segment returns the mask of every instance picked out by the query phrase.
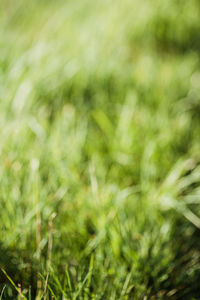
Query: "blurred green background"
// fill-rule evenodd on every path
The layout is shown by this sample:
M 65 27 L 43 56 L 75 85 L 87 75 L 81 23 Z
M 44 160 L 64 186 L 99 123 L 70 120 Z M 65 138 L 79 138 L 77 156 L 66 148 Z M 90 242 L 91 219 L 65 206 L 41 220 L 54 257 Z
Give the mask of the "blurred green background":
M 0 278 L 1 299 L 145 299 L 200 299 L 200 133 L 200 0 L 147 0 L 137 1 L 85 0 L 81 1 L 47 0 L 0 0 L 0 201 L 0 266 L 2 270 Z

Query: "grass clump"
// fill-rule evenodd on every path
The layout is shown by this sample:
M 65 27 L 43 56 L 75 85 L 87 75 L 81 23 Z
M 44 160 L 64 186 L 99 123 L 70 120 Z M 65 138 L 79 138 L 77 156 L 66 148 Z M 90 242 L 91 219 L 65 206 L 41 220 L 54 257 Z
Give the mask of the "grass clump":
M 200 130 L 200 104 L 199 100 L 200 80 L 199 48 L 200 44 L 199 1 L 146 1 L 90 1 L 28 1 L 2 1 L 0 5 L 0 129 L 0 178 L 1 212 L 0 225 L 1 235 L 0 239 L 1 299 L 121 299 L 199 299 L 200 259 L 199 240 L 200 219 L 199 210 L 200 156 L 199 152 Z

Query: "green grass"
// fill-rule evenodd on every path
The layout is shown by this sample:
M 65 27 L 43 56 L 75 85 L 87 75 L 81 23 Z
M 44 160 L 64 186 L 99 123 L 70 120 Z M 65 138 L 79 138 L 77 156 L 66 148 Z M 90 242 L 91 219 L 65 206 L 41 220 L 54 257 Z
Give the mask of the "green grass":
M 105 0 L 50 1 L 44 0 L 20 1 L 2 0 L 0 4 L 0 202 L 0 299 L 71 299 L 94 300 L 107 299 L 115 300 L 142 299 L 200 299 L 200 102 L 200 2 L 196 0 L 167 0 L 117 1 Z

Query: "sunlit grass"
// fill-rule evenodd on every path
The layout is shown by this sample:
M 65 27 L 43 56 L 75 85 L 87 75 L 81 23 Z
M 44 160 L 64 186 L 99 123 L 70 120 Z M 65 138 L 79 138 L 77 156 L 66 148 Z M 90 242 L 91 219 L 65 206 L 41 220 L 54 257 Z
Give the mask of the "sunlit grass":
M 0 155 L 0 190 L 1 200 L 0 237 L 1 299 L 27 298 L 32 299 L 130 299 L 198 299 L 200 290 L 199 240 L 200 218 L 199 211 L 200 183 L 199 155 L 200 131 L 200 105 L 199 101 L 200 81 L 199 54 L 200 43 L 199 6 L 198 0 L 184 1 L 108 1 L 28 1 L 4 1 L 0 2 Z

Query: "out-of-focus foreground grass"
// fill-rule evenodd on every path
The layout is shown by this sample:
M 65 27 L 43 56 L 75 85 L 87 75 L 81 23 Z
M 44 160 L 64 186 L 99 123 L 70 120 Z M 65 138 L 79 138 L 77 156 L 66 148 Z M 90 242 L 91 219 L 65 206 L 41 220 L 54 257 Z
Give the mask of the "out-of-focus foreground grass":
M 0 299 L 36 299 L 154 299 L 199 299 L 200 291 L 200 126 L 200 0 L 150 0 L 134 1 L 88 0 L 66 1 L 40 0 L 24 1 L 0 0 L 0 188 L 0 265 L 2 269 L 0 280 L 1 294 Z

